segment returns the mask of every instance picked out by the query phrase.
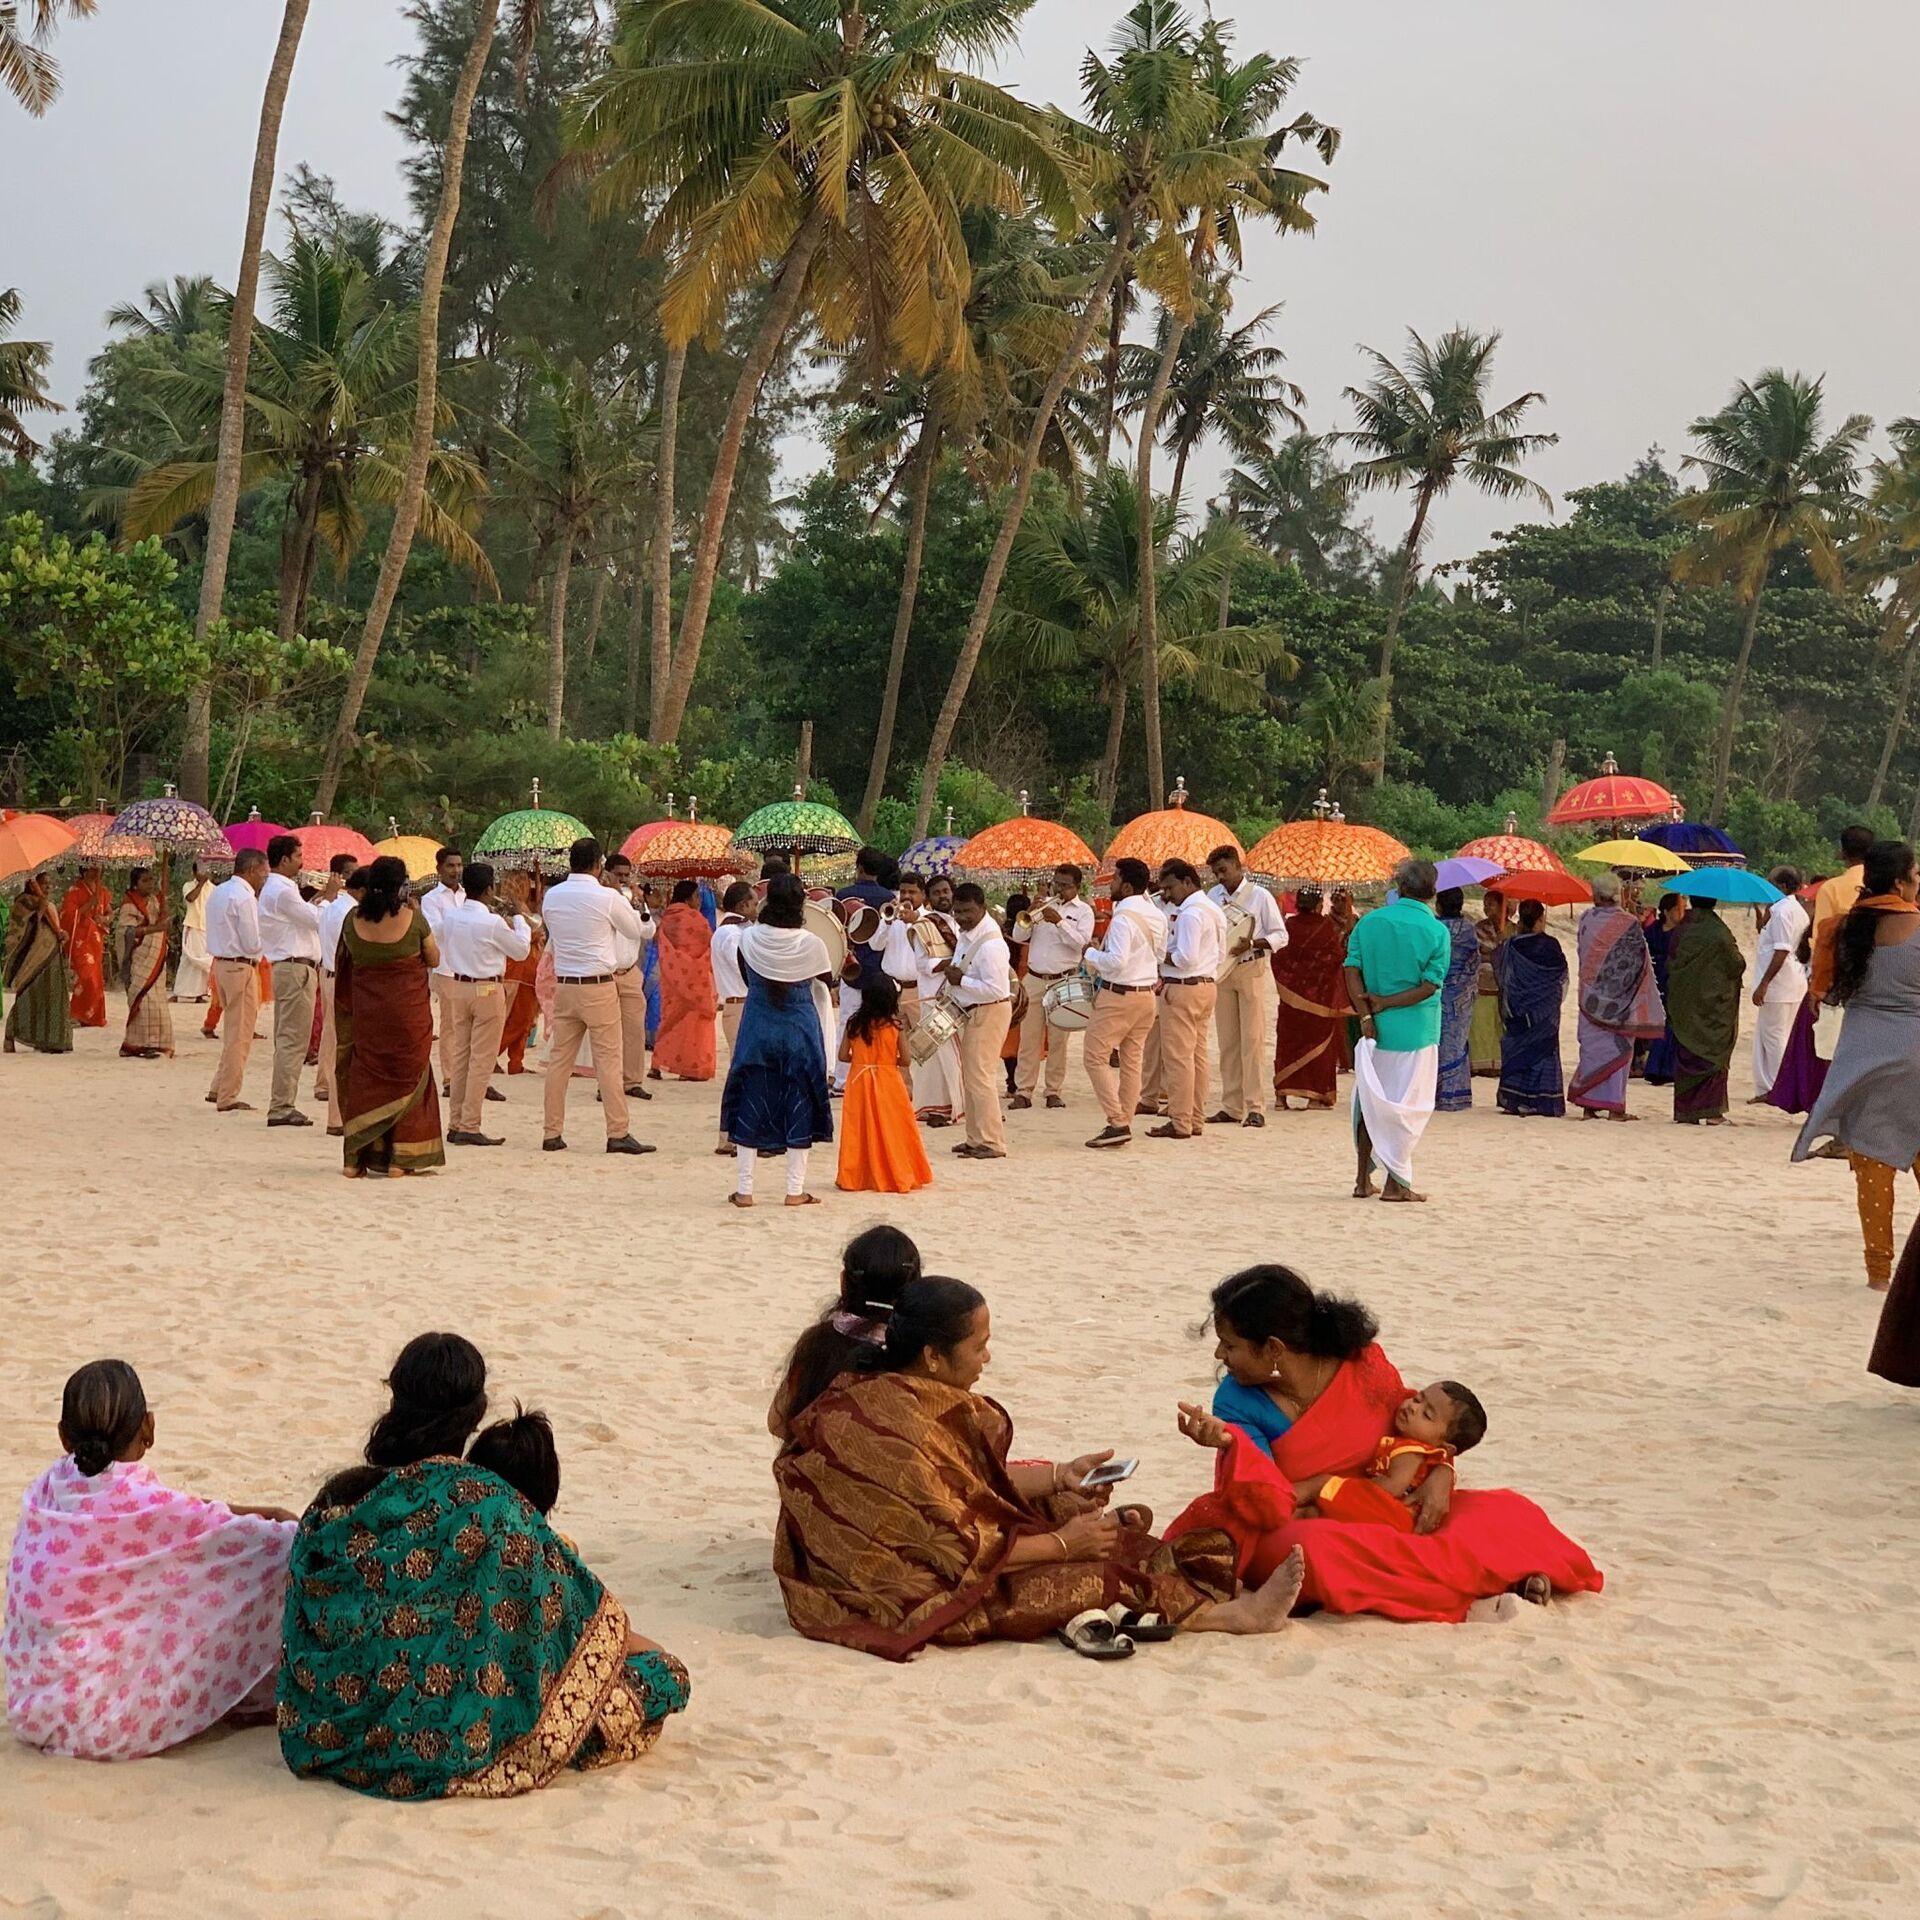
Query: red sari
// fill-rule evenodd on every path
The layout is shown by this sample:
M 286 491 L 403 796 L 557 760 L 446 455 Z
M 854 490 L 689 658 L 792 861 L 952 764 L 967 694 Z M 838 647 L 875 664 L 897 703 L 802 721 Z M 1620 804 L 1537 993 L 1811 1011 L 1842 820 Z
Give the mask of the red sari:
M 1301 1598 L 1337 1613 L 1371 1612 L 1402 1620 L 1462 1621 L 1473 1600 L 1504 1593 L 1532 1574 L 1545 1574 L 1556 1592 L 1600 1591 L 1604 1578 L 1581 1547 L 1559 1531 L 1536 1504 L 1511 1490 L 1457 1491 L 1440 1529 L 1424 1536 L 1383 1527 L 1294 1519 L 1294 1482 L 1328 1473 L 1364 1473 L 1409 1389 L 1376 1344 L 1344 1364 L 1314 1405 L 1268 1450 L 1236 1427 L 1232 1447 L 1217 1454 L 1215 1489 L 1195 1502 L 1166 1530 L 1169 1541 L 1196 1529 L 1224 1528 L 1235 1541 L 1238 1573 L 1250 1584 L 1260 1585 L 1296 1545 L 1303 1547 L 1307 1572 Z
M 104 920 L 114 910 L 111 895 L 104 883 L 81 879 L 67 890 L 59 910 L 60 925 L 67 938 L 67 954 L 72 983 L 69 1014 L 74 1027 L 104 1028 L 108 1024 L 104 967 L 105 945 Z
M 661 987 L 661 1020 L 651 1059 L 656 1070 L 690 1081 L 710 1081 L 716 1074 L 715 1018 L 717 1002 L 710 959 L 712 931 L 700 910 L 688 901 L 670 904 L 661 916 L 656 943 Z
M 1324 1108 L 1335 1105 L 1340 1057 L 1339 1036 L 1349 1009 L 1342 975 L 1346 946 L 1345 933 L 1330 916 L 1294 912 L 1286 918 L 1287 944 L 1270 956 L 1278 1000 L 1274 1084 L 1276 1099 L 1292 1093 Z
M 402 938 L 390 943 L 363 940 L 351 913 L 344 923 L 336 953 L 334 1088 L 344 1127 L 343 1156 L 347 1171 L 368 1174 L 421 1172 L 445 1164 L 436 1078 L 432 1069 L 433 1016 L 423 944 L 428 928 L 418 908 Z

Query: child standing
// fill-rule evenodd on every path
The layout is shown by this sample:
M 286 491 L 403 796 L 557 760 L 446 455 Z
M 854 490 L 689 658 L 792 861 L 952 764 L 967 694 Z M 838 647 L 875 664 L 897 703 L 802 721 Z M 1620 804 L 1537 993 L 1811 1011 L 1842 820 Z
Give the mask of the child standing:
M 897 986 L 884 973 L 862 984 L 860 1005 L 851 1018 L 838 1057 L 849 1066 L 842 1111 L 840 1147 L 836 1185 L 843 1190 L 904 1193 L 931 1183 L 931 1171 L 901 1073 L 901 1038 Z

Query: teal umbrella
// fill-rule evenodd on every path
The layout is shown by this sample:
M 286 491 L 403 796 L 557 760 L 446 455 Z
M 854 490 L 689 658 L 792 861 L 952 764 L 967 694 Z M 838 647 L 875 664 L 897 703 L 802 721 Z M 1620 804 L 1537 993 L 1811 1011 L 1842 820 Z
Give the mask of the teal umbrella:
M 508 813 L 491 822 L 474 845 L 473 856 L 504 869 L 538 870 L 549 878 L 566 873 L 569 849 L 576 840 L 591 836 L 589 826 L 568 812 L 539 806 L 536 782 L 533 807 Z
M 1662 890 L 1681 894 L 1691 898 L 1710 899 L 1721 902 L 1770 906 L 1783 898 L 1782 893 L 1764 878 L 1740 868 L 1719 867 L 1696 870 L 1662 879 Z
M 851 823 L 833 807 L 805 799 L 797 787 L 793 798 L 763 807 L 749 816 L 734 833 L 734 845 L 759 853 L 841 854 L 856 850 L 863 842 Z

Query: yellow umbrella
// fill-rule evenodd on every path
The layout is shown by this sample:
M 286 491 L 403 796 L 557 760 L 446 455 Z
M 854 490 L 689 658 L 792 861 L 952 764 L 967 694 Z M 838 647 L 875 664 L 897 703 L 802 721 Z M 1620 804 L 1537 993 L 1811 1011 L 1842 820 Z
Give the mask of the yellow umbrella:
M 1597 844 L 1574 855 L 1575 859 L 1583 862 L 1648 873 L 1682 873 L 1692 871 L 1690 864 L 1668 849 L 1653 842 L 1636 839 L 1616 839 Z
M 373 850 L 374 855 L 397 857 L 406 865 L 410 879 L 418 880 L 434 874 L 439 843 L 428 837 L 413 835 L 397 835 L 375 843 Z

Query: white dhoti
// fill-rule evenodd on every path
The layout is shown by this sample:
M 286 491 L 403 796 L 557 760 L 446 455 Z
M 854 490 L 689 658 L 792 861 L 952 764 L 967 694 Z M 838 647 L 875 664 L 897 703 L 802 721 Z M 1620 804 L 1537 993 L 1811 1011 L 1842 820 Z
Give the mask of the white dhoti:
M 850 1069 L 850 1062 L 839 1060 L 838 1055 L 839 1047 L 844 1042 L 849 1022 L 863 1002 L 860 987 L 842 981 L 837 989 L 838 1017 L 834 1037 L 828 1047 L 828 1057 L 832 1070 L 833 1084 L 836 1090 L 844 1091 Z
M 1363 1038 L 1356 1043 L 1354 1054 L 1354 1114 L 1357 1128 L 1363 1124 L 1370 1143 L 1373 1163 L 1405 1187 L 1413 1184 L 1413 1154 L 1435 1109 L 1439 1050 L 1437 1044 L 1413 1051 L 1382 1051 L 1376 1041 Z
M 913 1071 L 913 1103 L 917 1114 L 949 1117 L 958 1124 L 965 1116 L 964 1084 L 957 1040 L 948 1040 L 928 1059 L 914 1064 Z
M 1754 1010 L 1753 1045 L 1753 1071 L 1756 1095 L 1765 1096 L 1771 1089 L 1781 1070 L 1787 1045 L 1801 1005 L 1801 997 L 1776 1001 L 1770 1000 Z
M 203 1001 L 209 997 L 210 958 L 203 929 L 189 925 L 183 928 L 181 952 L 170 997 L 177 1001 Z

